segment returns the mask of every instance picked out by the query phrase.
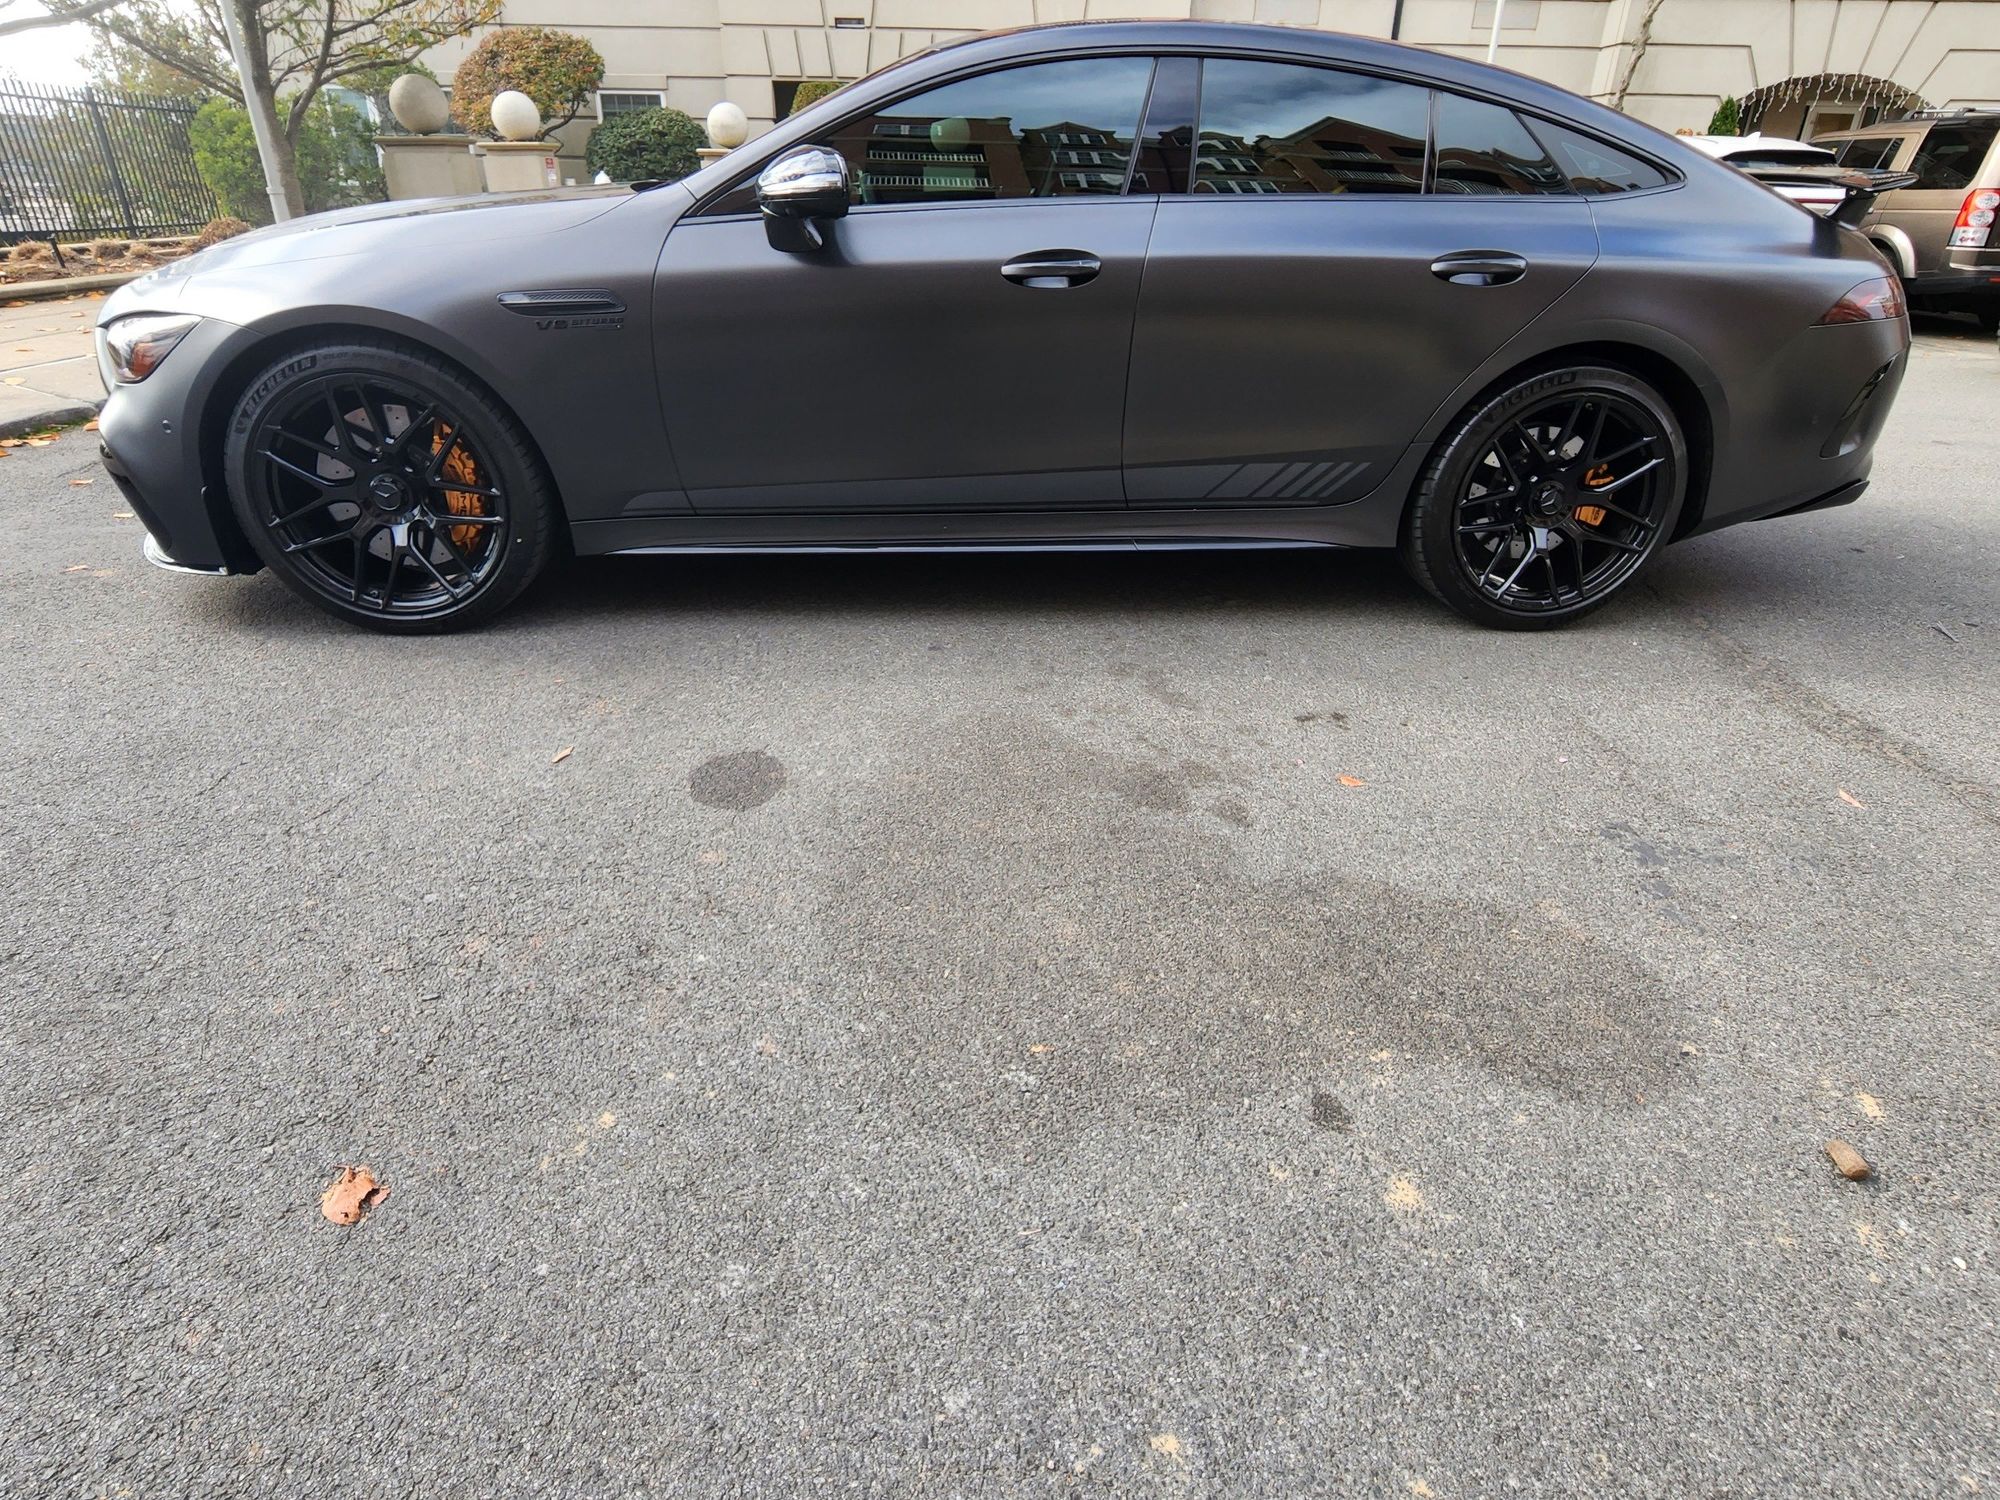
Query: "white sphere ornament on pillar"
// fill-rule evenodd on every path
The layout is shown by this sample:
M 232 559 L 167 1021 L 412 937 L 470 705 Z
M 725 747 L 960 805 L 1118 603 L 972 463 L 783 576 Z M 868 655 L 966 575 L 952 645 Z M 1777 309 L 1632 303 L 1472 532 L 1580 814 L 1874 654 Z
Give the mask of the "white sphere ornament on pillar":
M 540 109 L 529 96 L 519 90 L 506 90 L 494 97 L 490 113 L 495 130 L 502 139 L 509 141 L 529 141 L 539 138 L 542 128 Z
M 712 146 L 728 150 L 741 145 L 748 137 L 748 118 L 743 109 L 733 101 L 722 101 L 712 107 L 705 117 L 705 129 Z
M 411 135 L 428 136 L 443 131 L 449 122 L 449 106 L 443 91 L 435 81 L 420 74 L 408 73 L 397 77 L 390 86 L 388 100 L 392 115 Z

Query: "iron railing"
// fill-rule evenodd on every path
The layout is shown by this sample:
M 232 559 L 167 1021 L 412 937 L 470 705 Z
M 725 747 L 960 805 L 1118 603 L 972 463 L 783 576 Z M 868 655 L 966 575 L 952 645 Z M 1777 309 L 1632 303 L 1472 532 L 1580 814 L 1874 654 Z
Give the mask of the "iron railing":
M 190 101 L 92 88 L 70 88 L 28 83 L 0 75 L 0 244 L 37 240 L 50 242 L 196 232 L 216 215 L 215 199 L 196 171 L 188 129 L 198 105 Z

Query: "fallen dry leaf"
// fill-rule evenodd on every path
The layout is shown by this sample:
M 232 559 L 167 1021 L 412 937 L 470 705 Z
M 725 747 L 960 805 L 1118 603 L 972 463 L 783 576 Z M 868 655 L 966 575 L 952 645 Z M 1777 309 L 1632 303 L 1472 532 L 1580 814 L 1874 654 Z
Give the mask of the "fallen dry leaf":
M 555 753 L 551 760 L 551 764 L 560 764 L 573 754 L 574 746 L 566 746 Z
M 11 376 L 0 378 L 0 384 L 13 385 L 20 385 L 25 384 L 25 377 L 17 376 Z
M 1054 1050 L 1052 1044 L 1042 1043 L 1030 1044 L 1029 1052 L 1034 1055 L 1046 1055 Z
M 1844 788 L 1837 788 L 1837 794 L 1843 802 L 1858 809 L 1865 809 L 1866 804 Z
M 1855 1096 L 1856 1101 L 1865 1115 L 1872 1120 L 1883 1120 L 1885 1112 L 1879 1098 L 1865 1091 L 1856 1091 Z
M 69 483 L 71 487 L 83 487 L 95 483 L 94 478 L 90 477 L 78 477 L 70 479 Z
M 1862 1155 L 1851 1145 L 1843 1140 L 1834 1139 L 1828 1141 L 1825 1148 L 1827 1154 L 1843 1177 L 1853 1181 L 1867 1180 L 1872 1174 L 1872 1167 Z
M 36 352 L 33 348 L 25 346 L 17 346 L 14 351 L 18 353 L 32 353 Z
M 1359 788 L 1367 785 L 1363 779 L 1350 775 L 1342 774 L 1337 779 L 1340 785 L 1355 788 Z
M 18 438 L 0 438 L 0 449 L 7 449 L 20 446 L 23 440 Z
M 99 420 L 94 418 L 83 424 L 82 430 L 87 431 L 99 431 Z
M 77 564 L 64 568 L 62 571 L 67 574 L 71 574 L 90 571 L 90 565 L 86 564 Z
M 333 1183 L 322 1194 L 321 1210 L 325 1218 L 338 1225 L 351 1225 L 357 1223 L 387 1198 L 389 1190 L 386 1184 L 379 1183 L 367 1167 L 341 1166 Z
M 44 447 L 53 445 L 58 439 L 52 437 L 38 436 L 24 439 L 24 445 L 36 448 Z

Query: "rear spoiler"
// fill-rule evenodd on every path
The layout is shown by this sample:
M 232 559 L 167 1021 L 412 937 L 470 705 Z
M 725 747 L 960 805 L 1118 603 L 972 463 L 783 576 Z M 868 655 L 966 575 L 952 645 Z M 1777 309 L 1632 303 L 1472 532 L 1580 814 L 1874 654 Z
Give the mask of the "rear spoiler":
M 1836 187 L 1845 190 L 1846 197 L 1827 217 L 1831 222 L 1856 229 L 1872 209 L 1875 199 L 1885 193 L 1912 186 L 1918 179 L 1913 172 L 1825 165 L 1820 166 L 1766 167 L 1744 168 L 1747 174 L 1768 185 Z

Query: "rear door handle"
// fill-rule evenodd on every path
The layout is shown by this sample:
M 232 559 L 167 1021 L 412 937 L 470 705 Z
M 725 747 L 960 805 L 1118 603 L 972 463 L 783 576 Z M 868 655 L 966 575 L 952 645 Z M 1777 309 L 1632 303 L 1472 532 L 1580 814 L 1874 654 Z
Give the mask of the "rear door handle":
M 1074 250 L 1049 250 L 1023 254 L 1001 265 L 1000 274 L 1015 284 L 1034 289 L 1057 289 L 1082 285 L 1095 278 L 1102 269 L 1101 261 L 1089 252 Z
M 1432 274 L 1454 285 L 1473 286 L 1498 286 L 1521 280 L 1528 268 L 1528 262 L 1521 256 L 1506 252 L 1482 251 L 1463 251 L 1445 255 L 1432 262 L 1430 269 Z

